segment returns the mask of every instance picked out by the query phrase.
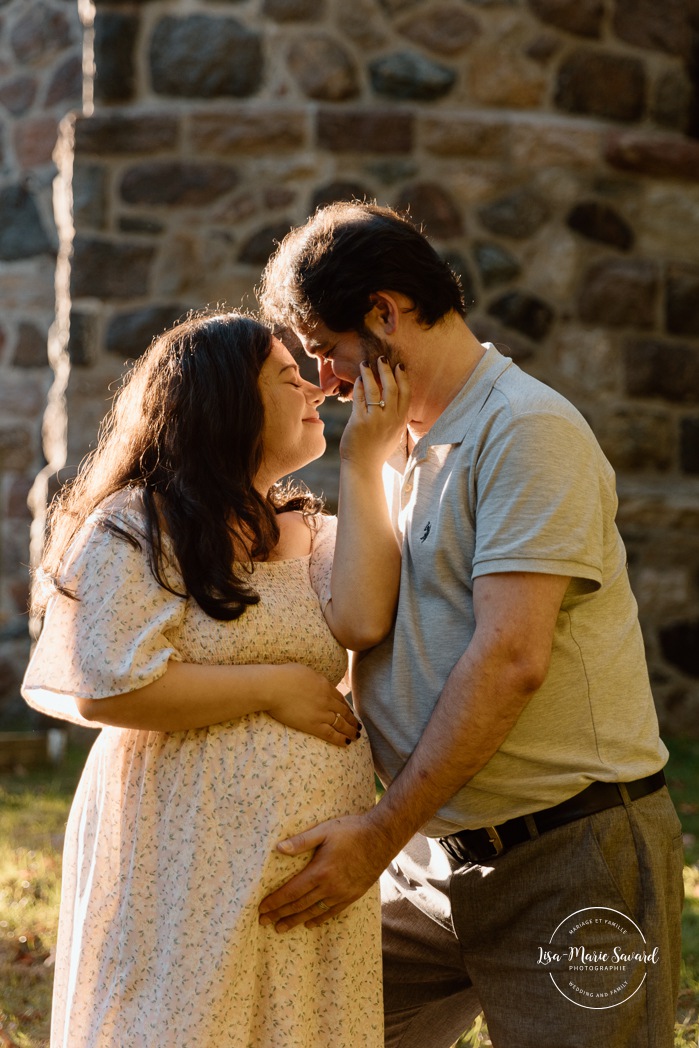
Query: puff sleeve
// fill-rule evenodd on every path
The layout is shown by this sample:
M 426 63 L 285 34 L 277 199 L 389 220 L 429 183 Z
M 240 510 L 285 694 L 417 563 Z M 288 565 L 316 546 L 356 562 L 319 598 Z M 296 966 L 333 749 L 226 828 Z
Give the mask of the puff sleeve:
M 337 530 L 337 516 L 319 515 L 316 519 L 316 532 L 314 536 L 310 561 L 310 572 L 311 584 L 318 597 L 322 611 L 324 612 L 331 598 L 331 577 Z
M 64 562 L 61 582 L 77 599 L 55 592 L 49 600 L 42 631 L 25 674 L 21 692 L 30 706 L 52 716 L 93 727 L 79 715 L 74 697 L 97 699 L 127 693 L 151 683 L 163 675 L 170 659 L 181 659 L 171 638 L 183 619 L 186 599 L 170 592 L 159 584 L 150 570 L 142 519 L 131 510 L 110 516 L 115 523 L 136 538 L 138 545 L 104 527 L 104 514 L 94 514 L 73 542 Z M 167 582 L 182 593 L 183 583 L 171 556 L 168 560 Z

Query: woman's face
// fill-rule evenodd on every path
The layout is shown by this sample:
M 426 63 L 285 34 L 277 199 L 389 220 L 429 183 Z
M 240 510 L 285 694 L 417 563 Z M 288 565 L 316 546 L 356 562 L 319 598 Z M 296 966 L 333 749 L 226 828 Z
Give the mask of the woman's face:
M 273 339 L 271 351 L 260 372 L 259 387 L 264 407 L 265 417 L 263 429 L 263 461 L 256 483 L 258 489 L 265 492 L 280 478 L 320 457 L 325 449 L 324 424 L 318 415 L 317 408 L 325 398 L 320 388 L 305 380 L 291 354 L 278 339 Z

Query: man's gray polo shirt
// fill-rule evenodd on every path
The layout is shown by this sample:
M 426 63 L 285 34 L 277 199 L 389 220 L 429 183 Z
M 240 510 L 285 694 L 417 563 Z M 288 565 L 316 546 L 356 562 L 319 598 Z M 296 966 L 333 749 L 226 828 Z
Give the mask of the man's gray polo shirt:
M 494 824 L 559 803 L 595 781 L 629 781 L 662 768 L 668 755 L 659 738 L 635 602 L 628 583 L 625 551 L 614 522 L 617 503 L 613 473 L 585 420 L 564 398 L 529 376 L 489 344 L 472 376 L 407 459 L 386 468 L 386 489 L 394 522 L 403 539 L 401 587 L 395 628 L 387 640 L 358 660 L 353 679 L 353 696 L 369 734 L 379 775 L 386 784 L 398 774 L 416 745 L 453 667 L 466 649 L 475 630 L 472 593 L 473 580 L 480 575 L 514 571 L 551 573 L 572 578 L 557 622 L 549 674 L 498 751 L 423 830 L 432 836 Z

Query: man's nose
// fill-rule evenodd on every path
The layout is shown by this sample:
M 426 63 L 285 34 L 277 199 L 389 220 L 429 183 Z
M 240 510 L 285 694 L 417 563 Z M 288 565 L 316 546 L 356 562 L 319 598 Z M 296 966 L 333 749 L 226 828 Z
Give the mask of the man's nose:
M 340 389 L 341 381 L 334 372 L 331 363 L 321 358 L 318 358 L 318 364 L 319 384 L 325 396 L 336 396 Z

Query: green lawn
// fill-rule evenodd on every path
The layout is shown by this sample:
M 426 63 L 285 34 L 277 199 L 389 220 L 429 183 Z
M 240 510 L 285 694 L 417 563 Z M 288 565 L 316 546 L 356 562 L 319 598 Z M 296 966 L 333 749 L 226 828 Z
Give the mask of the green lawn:
M 86 752 L 73 747 L 60 769 L 35 771 L 25 775 L 0 774 L 0 1048 L 47 1048 L 49 1015 L 60 884 L 60 851 L 68 808 Z M 685 871 L 687 902 L 685 910 L 682 985 L 678 1007 L 675 1048 L 699 1048 L 699 742 L 676 741 L 669 743 L 671 758 L 667 771 L 670 788 L 685 830 L 687 865 Z M 459 1042 L 459 1048 L 473 1048 L 490 1045 L 485 1024 L 479 1021 Z

